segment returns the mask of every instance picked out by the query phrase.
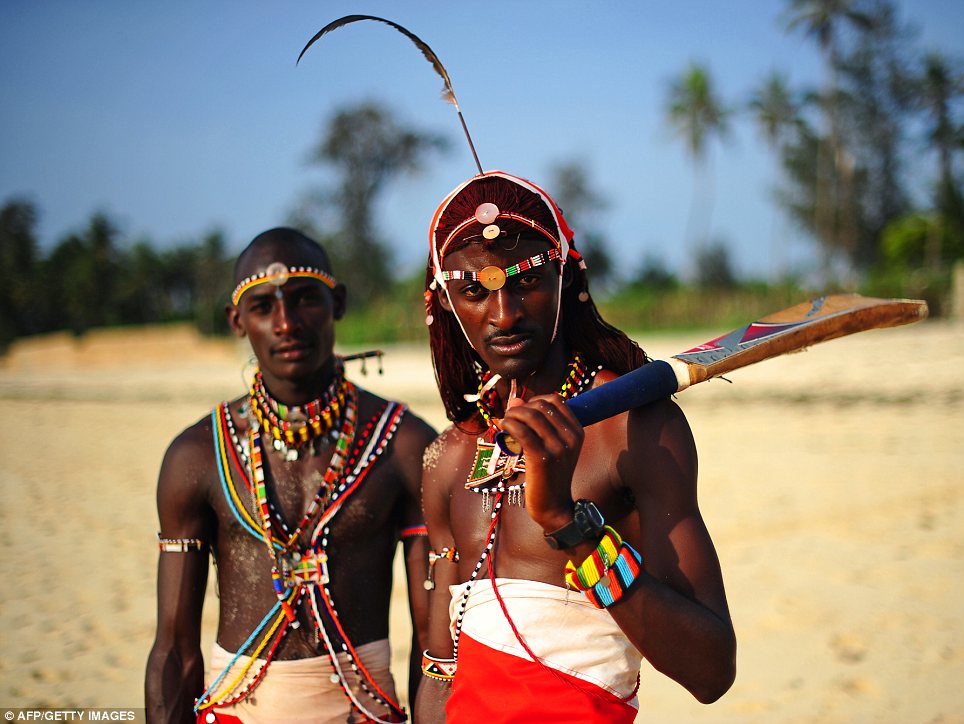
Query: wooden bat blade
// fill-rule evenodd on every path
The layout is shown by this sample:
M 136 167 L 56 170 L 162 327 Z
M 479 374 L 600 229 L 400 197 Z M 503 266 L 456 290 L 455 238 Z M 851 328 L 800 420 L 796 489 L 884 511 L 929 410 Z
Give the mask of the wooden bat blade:
M 851 294 L 837 294 L 814 299 L 772 314 L 665 360 L 655 360 L 606 384 L 592 389 L 566 402 L 583 427 L 669 396 L 692 385 L 755 363 L 809 347 L 815 344 L 867 330 L 900 326 L 925 319 L 929 309 L 923 300 L 880 299 Z M 517 442 L 500 432 L 495 439 L 505 451 L 517 454 L 521 449 Z
M 927 317 L 928 308 L 923 300 L 883 299 L 865 297 L 855 294 L 837 294 L 814 299 L 766 316 L 731 332 L 672 357 L 688 364 L 689 384 L 694 384 L 764 360 L 806 348 L 815 344 L 867 330 L 899 326 L 919 321 Z

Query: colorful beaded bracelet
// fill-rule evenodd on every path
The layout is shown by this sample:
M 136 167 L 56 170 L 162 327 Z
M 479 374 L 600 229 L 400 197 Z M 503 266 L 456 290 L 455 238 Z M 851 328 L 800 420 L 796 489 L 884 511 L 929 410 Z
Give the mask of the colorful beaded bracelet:
M 642 560 L 640 555 L 629 543 L 623 542 L 618 556 L 604 577 L 594 586 L 583 591 L 588 600 L 598 608 L 607 608 L 617 602 L 632 585 L 636 579 L 641 569 Z
M 402 528 L 400 532 L 400 538 L 404 540 L 410 538 L 421 536 L 428 536 L 427 527 L 425 524 L 419 524 Z
M 580 591 L 584 591 L 595 585 L 604 577 L 619 555 L 619 550 L 622 540 L 618 533 L 610 526 L 605 526 L 603 537 L 593 552 L 577 568 L 571 559 L 565 565 L 565 578 L 568 586 Z
M 455 659 L 438 659 L 429 655 L 427 650 L 423 652 L 421 667 L 422 673 L 427 677 L 443 681 L 451 681 L 454 677 L 456 673 L 457 663 Z

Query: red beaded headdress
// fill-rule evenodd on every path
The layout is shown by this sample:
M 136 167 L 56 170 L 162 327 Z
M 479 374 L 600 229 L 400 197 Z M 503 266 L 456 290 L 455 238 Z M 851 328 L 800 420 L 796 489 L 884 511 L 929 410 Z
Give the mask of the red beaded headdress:
M 441 275 L 444 256 L 454 242 L 473 236 L 493 237 L 486 234 L 491 229 L 497 234 L 508 229 L 513 231 L 534 230 L 547 239 L 558 252 L 564 265 L 574 251 L 571 246 L 574 235 L 556 204 L 544 190 L 528 180 L 500 171 L 490 171 L 475 176 L 463 182 L 444 199 L 433 216 L 429 230 L 429 241 L 432 257 L 433 275 L 437 283 L 444 286 L 445 280 Z M 508 184 L 488 181 L 498 179 L 509 182 Z

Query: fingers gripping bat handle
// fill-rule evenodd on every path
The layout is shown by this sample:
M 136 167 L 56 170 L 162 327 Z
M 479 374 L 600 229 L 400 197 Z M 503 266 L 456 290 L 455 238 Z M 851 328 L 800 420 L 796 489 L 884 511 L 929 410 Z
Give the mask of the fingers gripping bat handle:
M 587 426 L 616 415 L 670 396 L 681 388 L 675 369 L 666 361 L 658 360 L 646 364 L 629 373 L 597 387 L 567 401 L 567 405 L 581 424 Z M 504 432 L 496 434 L 496 441 L 505 452 L 516 454 L 522 449 L 518 442 Z

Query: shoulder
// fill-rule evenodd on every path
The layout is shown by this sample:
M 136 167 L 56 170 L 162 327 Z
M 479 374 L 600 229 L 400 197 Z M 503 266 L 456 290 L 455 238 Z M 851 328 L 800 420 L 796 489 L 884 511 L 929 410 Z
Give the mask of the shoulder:
M 632 409 L 620 415 L 615 416 L 612 421 L 626 427 L 628 435 L 657 435 L 662 438 L 678 438 L 684 441 L 692 438 L 689 426 L 684 413 L 671 396 L 637 408 Z M 621 376 L 608 369 L 601 369 L 595 377 L 594 387 L 605 384 Z
M 179 433 L 170 443 L 164 457 L 164 466 L 175 465 L 173 466 L 193 465 L 204 459 L 212 458 L 214 449 L 212 415 L 208 414 Z
M 158 505 L 162 508 L 173 506 L 178 509 L 197 504 L 208 499 L 209 489 L 215 474 L 216 459 L 213 432 L 215 428 L 210 415 L 201 419 L 178 434 L 169 445 L 163 460 L 157 486 Z
M 438 477 L 444 479 L 452 470 L 456 469 L 464 456 L 467 446 L 475 447 L 475 436 L 470 435 L 451 424 L 437 436 L 425 450 L 423 464 L 423 468 L 427 479 Z
M 622 483 L 635 487 L 646 481 L 668 481 L 672 479 L 683 485 L 695 484 L 696 466 L 696 450 L 692 432 L 684 413 L 672 398 L 668 397 L 615 416 L 587 429 L 587 439 L 590 434 L 597 444 L 609 448 L 610 461 L 616 476 Z M 609 370 L 602 370 L 597 374 L 595 385 L 605 384 L 620 376 Z
M 466 463 L 466 452 L 471 441 L 471 449 L 475 448 L 475 437 L 468 435 L 454 426 L 449 426 L 438 435 L 425 449 L 422 462 L 422 496 L 428 516 L 430 510 L 441 510 L 447 508 L 450 491 L 455 483 L 463 477 L 455 471 L 464 470 Z
M 430 425 L 421 418 L 413 413 L 405 404 L 398 401 L 388 400 L 365 389 L 356 385 L 356 389 L 358 397 L 359 423 L 365 425 L 370 420 L 379 419 L 387 412 L 392 416 L 395 428 L 393 433 L 395 446 L 414 446 L 418 448 L 419 452 L 435 438 L 436 432 Z

